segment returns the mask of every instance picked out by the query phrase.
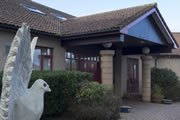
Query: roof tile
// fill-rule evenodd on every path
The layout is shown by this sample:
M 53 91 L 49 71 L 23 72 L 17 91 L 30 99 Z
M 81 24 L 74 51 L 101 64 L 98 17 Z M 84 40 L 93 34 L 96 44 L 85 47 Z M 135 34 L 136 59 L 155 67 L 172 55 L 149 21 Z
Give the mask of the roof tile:
M 0 24 L 6 24 L 20 27 L 23 22 L 27 23 L 30 27 L 32 29 L 39 31 L 51 33 L 60 33 L 60 19 L 49 14 L 51 13 L 55 13 L 63 16 L 67 18 L 71 18 L 74 17 L 74 16 L 64 13 L 48 7 L 42 5 L 34 2 L 30 0 L 0 0 Z M 22 3 L 29 6 L 36 8 L 45 13 L 47 14 L 45 15 L 39 14 L 31 11 L 21 5 Z
M 124 27 L 139 17 L 143 15 L 147 12 L 153 8 L 157 6 L 156 2 L 152 4 L 150 4 L 139 6 L 128 8 L 118 10 L 97 14 L 86 16 L 73 18 L 63 21 L 62 22 L 63 29 L 62 32 L 65 35 L 73 35 L 85 33 L 101 31 L 113 29 L 118 28 L 116 29 L 120 29 Z

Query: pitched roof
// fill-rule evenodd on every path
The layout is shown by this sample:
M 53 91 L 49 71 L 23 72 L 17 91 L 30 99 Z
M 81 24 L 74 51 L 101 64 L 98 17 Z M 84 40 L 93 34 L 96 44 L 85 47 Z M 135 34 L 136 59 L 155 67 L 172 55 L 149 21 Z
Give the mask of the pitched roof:
M 45 6 L 37 3 L 30 0 L 0 0 L 0 24 L 10 25 L 20 27 L 23 22 L 27 23 L 30 27 L 32 29 L 43 32 L 52 33 L 60 33 L 60 19 L 50 14 L 53 13 L 63 16 L 68 19 L 74 17 L 74 16 L 61 12 L 51 8 Z M 46 14 L 45 15 L 34 12 L 31 11 L 19 4 L 21 4 L 26 5 L 39 10 Z
M 150 10 L 156 7 L 158 5 L 155 3 L 151 4 L 147 4 L 145 5 L 128 8 L 118 10 L 97 14 L 86 16 L 81 17 L 73 18 L 63 21 L 62 22 L 62 34 L 67 35 L 73 35 L 87 33 L 102 31 L 116 29 L 120 29 L 131 23 L 133 21 L 139 17 L 143 15 Z

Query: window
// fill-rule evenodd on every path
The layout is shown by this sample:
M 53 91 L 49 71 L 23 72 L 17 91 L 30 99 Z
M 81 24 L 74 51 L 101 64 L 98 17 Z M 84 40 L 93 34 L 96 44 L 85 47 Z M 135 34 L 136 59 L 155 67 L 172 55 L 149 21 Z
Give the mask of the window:
M 20 5 L 29 10 L 33 12 L 34 12 L 45 15 L 45 13 L 39 10 L 38 9 L 25 4 L 23 4 L 21 3 Z
M 66 64 L 66 70 L 77 70 L 78 63 L 77 65 L 78 58 L 77 55 L 72 54 L 74 53 L 66 52 L 65 54 L 66 60 L 65 58 Z
M 56 17 L 62 20 L 66 20 L 66 18 L 61 15 L 53 13 L 50 13 L 51 15 Z
M 33 61 L 33 69 L 36 70 L 52 70 L 52 57 L 53 59 L 52 54 L 52 48 L 41 47 L 37 47 L 35 50 Z
M 4 52 L 4 56 L 8 56 L 10 49 L 10 45 L 5 45 Z

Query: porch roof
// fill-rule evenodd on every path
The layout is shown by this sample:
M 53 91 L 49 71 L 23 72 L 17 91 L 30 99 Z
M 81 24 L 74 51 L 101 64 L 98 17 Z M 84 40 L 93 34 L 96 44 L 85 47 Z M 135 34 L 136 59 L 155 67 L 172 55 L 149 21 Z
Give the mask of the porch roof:
M 63 43 L 67 40 L 75 40 L 83 38 L 84 40 L 95 35 L 96 36 L 100 35 L 100 36 L 111 33 L 115 32 L 115 34 L 119 33 L 119 34 L 123 33 L 124 34 L 131 35 L 131 36 L 139 38 L 139 35 L 133 35 L 128 33 L 129 30 L 146 18 L 150 16 L 151 16 L 154 22 L 153 22 L 149 24 L 154 24 L 154 29 L 156 29 L 160 30 L 159 35 L 156 37 L 160 36 L 164 38 L 163 41 L 167 42 L 166 46 L 167 45 L 172 47 L 170 48 L 175 48 L 179 47 L 171 32 L 166 24 L 157 7 L 157 3 L 151 3 L 153 4 L 148 4 L 119 10 L 107 12 L 86 16 L 81 17 L 73 18 L 63 21 L 61 21 L 61 31 Z M 141 39 L 148 40 L 153 42 L 154 41 L 151 37 L 151 39 L 147 39 L 146 35 L 144 38 L 140 37 Z M 143 32 L 141 29 L 141 33 L 143 33 Z M 144 33 L 144 34 L 148 34 L 146 33 Z
M 119 30 L 121 29 L 132 22 L 133 21 L 143 15 L 150 10 L 157 7 L 157 4 L 155 3 L 151 3 L 153 4 L 148 4 L 134 7 L 121 9 L 119 10 L 112 11 L 96 14 L 80 17 L 73 18 L 63 21 L 61 21 L 62 28 L 61 31 L 64 36 L 70 36 L 74 35 L 85 34 L 95 32 L 101 32 L 118 29 Z

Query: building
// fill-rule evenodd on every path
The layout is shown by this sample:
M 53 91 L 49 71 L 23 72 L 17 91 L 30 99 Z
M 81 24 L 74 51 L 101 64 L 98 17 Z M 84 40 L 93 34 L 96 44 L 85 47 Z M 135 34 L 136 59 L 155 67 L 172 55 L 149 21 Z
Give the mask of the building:
M 35 52 L 34 61 L 34 69 L 39 70 L 62 70 L 67 69 L 93 73 L 94 77 L 94 80 L 114 88 L 117 94 L 122 96 L 126 93 L 133 94 L 142 94 L 143 98 L 143 101 L 149 102 L 151 97 L 151 77 L 150 70 L 153 60 L 152 55 L 159 53 L 170 53 L 173 48 L 179 47 L 171 32 L 166 24 L 155 3 L 107 12 L 81 17 L 76 17 L 47 7 L 36 3 L 30 0 L 0 0 L 0 49 L 1 47 L 0 56 L 0 70 L 3 70 L 4 65 L 9 48 L 15 34 L 16 30 L 20 27 L 23 22 L 27 23 L 31 29 L 32 36 L 38 36 L 39 38 Z
M 172 70 L 176 73 L 179 78 L 180 78 L 180 48 L 176 48 L 178 49 L 173 49 L 171 53 L 164 53 L 156 54 L 152 57 L 154 58 L 153 64 L 154 62 L 154 67 L 161 68 L 167 68 Z M 176 32 L 177 33 L 173 33 L 173 35 L 175 38 L 178 44 L 180 44 L 180 33 Z

